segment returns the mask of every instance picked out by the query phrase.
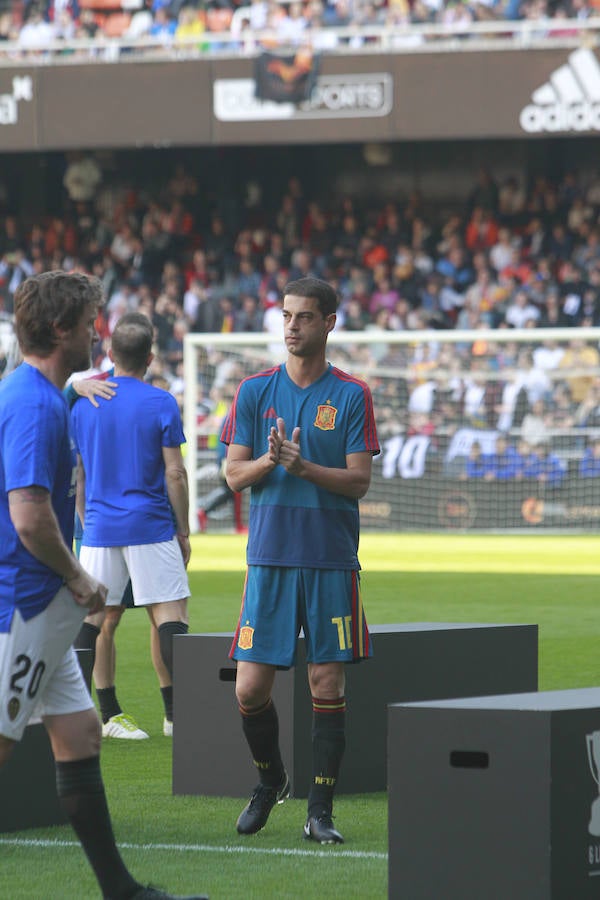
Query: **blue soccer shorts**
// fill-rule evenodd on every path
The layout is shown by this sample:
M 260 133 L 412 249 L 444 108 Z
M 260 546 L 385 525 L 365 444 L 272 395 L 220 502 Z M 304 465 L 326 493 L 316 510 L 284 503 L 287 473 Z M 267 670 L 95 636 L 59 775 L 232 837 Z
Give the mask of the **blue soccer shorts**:
M 295 664 L 297 641 L 301 628 L 304 632 L 307 662 L 315 663 L 342 662 L 354 662 L 372 655 L 371 642 L 363 609 L 360 588 L 360 576 L 358 571 L 297 568 L 252 565 L 248 567 L 244 589 L 240 617 L 229 656 L 235 660 L 269 664 L 282 668 L 289 668 Z

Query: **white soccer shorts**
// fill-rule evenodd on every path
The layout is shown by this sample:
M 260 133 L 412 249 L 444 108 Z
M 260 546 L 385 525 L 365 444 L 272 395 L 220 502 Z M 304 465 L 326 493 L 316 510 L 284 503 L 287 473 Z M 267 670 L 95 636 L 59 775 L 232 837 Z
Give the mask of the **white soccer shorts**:
M 30 721 L 46 715 L 58 715 L 79 712 L 92 708 L 93 704 L 72 645 L 87 611 L 76 604 L 69 589 L 63 585 L 44 611 L 25 622 L 18 611 L 14 614 L 10 633 L 0 633 L 0 734 L 15 741 L 21 740 L 25 728 Z
M 190 596 L 189 584 L 179 544 L 175 536 L 171 541 L 124 547 L 98 547 L 82 546 L 80 552 L 80 562 L 84 569 L 108 588 L 107 606 L 120 605 L 127 582 L 131 579 L 135 607 L 185 599 Z

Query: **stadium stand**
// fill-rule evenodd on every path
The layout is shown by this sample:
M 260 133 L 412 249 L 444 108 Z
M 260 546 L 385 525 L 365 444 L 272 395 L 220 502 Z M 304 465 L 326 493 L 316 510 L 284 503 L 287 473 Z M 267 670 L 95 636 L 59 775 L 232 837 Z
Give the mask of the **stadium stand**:
M 8 211 L 0 218 L 0 294 L 3 315 L 9 321 L 15 287 L 31 272 L 57 267 L 95 272 L 105 283 L 108 303 L 97 324 L 100 338 L 94 362 L 96 369 L 107 367 L 106 344 L 118 316 L 130 309 L 144 310 L 155 322 L 157 357 L 149 375 L 164 380 L 183 405 L 185 335 L 199 333 L 199 461 L 209 464 L 215 450 L 215 415 L 223 386 L 219 379 L 222 349 L 214 356 L 202 349 L 211 341 L 202 335 L 274 332 L 260 365 L 267 365 L 281 327 L 277 297 L 286 281 L 310 272 L 335 283 L 341 296 L 339 332 L 353 342 L 359 332 L 372 336 L 346 356 L 372 384 L 381 437 L 386 443 L 388 462 L 411 437 L 428 450 L 422 474 L 434 474 L 439 483 L 479 480 L 486 494 L 519 482 L 542 485 L 545 497 L 567 489 L 580 504 L 570 485 L 580 482 L 580 468 L 600 433 L 600 356 L 593 329 L 600 323 L 600 199 L 595 179 L 569 172 L 554 180 L 535 172 L 526 182 L 521 172 L 498 184 L 492 172 L 481 169 L 461 203 L 448 210 L 433 198 L 414 191 L 400 202 L 360 203 L 347 198 L 317 198 L 294 176 L 266 203 L 267 185 L 256 181 L 235 214 L 224 217 L 216 207 L 208 214 L 194 171 L 180 163 L 157 184 L 125 182 L 111 169 L 92 179 L 92 199 L 80 200 L 63 194 L 64 213 L 26 221 Z M 468 466 L 468 454 L 474 441 L 483 445 L 482 467 Z M 581 469 L 588 490 L 598 468 L 590 463 Z M 68 160 L 88 172 L 85 155 L 77 154 Z M 499 340 L 485 339 L 485 329 L 496 330 Z M 498 444 L 501 433 L 508 438 L 508 451 Z M 465 334 L 464 340 L 448 339 L 449 332 Z M 573 327 L 588 329 L 583 341 Z
M 600 364 L 597 341 L 584 338 L 580 347 L 563 335 L 549 339 L 546 329 L 596 328 L 600 322 L 600 187 L 595 163 L 579 166 L 577 156 L 556 149 L 545 159 L 532 151 L 508 153 L 469 173 L 470 185 L 457 178 L 456 145 L 427 146 L 423 141 L 406 160 L 413 176 L 382 190 L 381 174 L 389 170 L 393 151 L 381 141 L 363 145 L 358 181 L 336 177 L 344 167 L 341 146 L 319 151 L 319 167 L 312 166 L 309 147 L 300 174 L 294 167 L 300 156 L 291 146 L 285 160 L 250 150 L 224 166 L 227 157 L 166 150 L 150 164 L 151 150 L 130 154 L 128 167 L 119 151 L 81 151 L 44 157 L 48 178 L 35 174 L 24 204 L 8 174 L 0 188 L 0 306 L 5 322 L 10 322 L 14 289 L 28 274 L 48 268 L 80 269 L 100 276 L 109 301 L 99 323 L 95 368 L 106 367 L 106 344 L 118 317 L 130 308 L 145 311 L 155 323 L 157 356 L 150 376 L 163 379 L 183 405 L 185 344 L 188 333 L 277 333 L 281 327 L 277 300 L 287 280 L 310 273 L 334 282 L 340 293 L 339 332 L 375 334 L 359 349 L 366 373 L 388 370 L 373 390 L 383 439 L 431 437 L 442 477 L 486 483 L 532 479 L 561 490 L 566 475 L 578 477 L 580 461 L 596 436 Z M 115 33 L 157 31 L 156 18 L 162 19 L 160 40 L 174 40 L 185 63 L 189 53 L 215 49 L 211 27 L 231 29 L 221 48 L 249 39 L 255 53 L 270 15 L 277 24 L 276 45 L 303 39 L 308 12 L 318 34 L 336 36 L 328 50 L 365 48 L 375 28 L 386 41 L 399 31 L 380 25 L 398 7 L 350 5 L 253 4 L 249 7 L 169 5 L 159 2 L 139 7 L 131 0 L 84 0 L 59 11 L 105 39 L 104 15 L 115 19 Z M 550 27 L 566 15 L 593 34 L 593 7 L 499 4 L 486 17 L 480 8 L 468 29 L 465 14 L 451 21 L 444 4 L 409 7 L 414 36 L 427 36 L 433 50 L 449 38 L 456 40 L 497 37 L 507 22 L 538 24 L 542 36 L 566 33 Z M 33 3 L 8 12 L 24 23 L 18 37 L 46 67 L 48 29 L 56 26 L 55 6 Z M 463 439 L 460 453 L 448 454 L 455 433 L 463 430 L 507 435 L 513 460 L 508 464 L 493 441 L 483 441 L 481 467 L 466 467 L 469 443 Z M 599 66 L 589 49 L 569 53 L 561 67 L 550 70 L 565 90 L 585 68 L 587 97 L 593 98 Z M 197 401 L 198 417 L 209 422 L 219 400 L 209 358 Z M 5 99 L 7 124 L 19 101 L 25 127 L 28 83 L 17 78 Z M 510 334 L 513 329 L 531 331 L 531 340 L 489 342 L 484 329 Z M 420 334 L 425 328 L 440 334 L 440 340 L 393 341 L 394 334 Z M 441 336 L 454 331 L 482 336 L 452 343 Z M 215 433 L 205 427 L 202 449 L 214 450 Z M 548 94 L 552 84 L 539 77 L 532 95 Z M 4 369 L 13 365 L 10 342 L 4 341 Z M 206 163 L 221 180 L 219 190 L 202 169 Z M 428 164 L 439 175 L 422 188 Z M 139 48 L 154 51 L 157 43 L 140 38 Z M 9 55 L 14 42 L 6 39 L 0 47 Z M 64 37 L 63 52 L 78 48 Z M 119 55 L 97 59 L 118 63 Z M 534 448 L 547 446 L 557 457 Z M 33 184 L 43 189 L 38 201 Z
M 189 51 L 196 47 L 199 51 L 226 52 L 308 42 L 317 50 L 348 46 L 356 48 L 370 44 L 397 48 L 417 46 L 425 42 L 438 43 L 450 34 L 462 40 L 509 39 L 513 33 L 506 23 L 525 24 L 524 34 L 537 38 L 576 35 L 582 29 L 597 30 L 597 3 L 579 0 L 470 0 L 466 3 L 449 0 L 343 0 L 292 2 L 288 0 L 255 0 L 247 4 L 226 0 L 213 0 L 205 5 L 193 0 L 76 0 L 58 4 L 53 0 L 2 0 L 0 7 L 0 53 L 80 52 L 87 41 L 123 40 L 127 53 L 140 39 L 144 42 L 136 49 L 149 51 L 164 42 L 165 37 Z M 200 34 L 206 35 L 201 43 L 195 45 L 194 40 Z

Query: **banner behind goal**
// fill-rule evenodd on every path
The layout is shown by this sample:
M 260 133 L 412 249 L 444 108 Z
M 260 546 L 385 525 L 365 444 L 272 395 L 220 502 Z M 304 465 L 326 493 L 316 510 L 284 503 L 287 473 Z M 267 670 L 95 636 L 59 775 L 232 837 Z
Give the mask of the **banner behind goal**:
M 382 454 L 374 459 L 372 486 L 360 505 L 362 528 L 372 530 L 490 530 L 523 529 L 596 530 L 600 517 L 600 334 L 598 329 L 554 329 L 394 332 L 389 331 L 335 332 L 330 336 L 327 357 L 333 364 L 370 384 Z M 285 345 L 269 334 L 188 334 L 184 349 L 185 383 L 184 419 L 193 532 L 198 530 L 197 512 L 219 483 L 219 439 L 221 424 L 240 380 L 285 360 Z M 214 528 L 233 527 L 233 503 L 208 514 Z M 244 491 L 241 508 L 246 515 L 248 499 Z

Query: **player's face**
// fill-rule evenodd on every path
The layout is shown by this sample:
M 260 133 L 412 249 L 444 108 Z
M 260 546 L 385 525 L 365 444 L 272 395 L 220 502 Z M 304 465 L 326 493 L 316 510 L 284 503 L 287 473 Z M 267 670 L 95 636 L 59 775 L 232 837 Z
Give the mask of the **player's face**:
M 327 337 L 335 323 L 335 314 L 324 317 L 319 309 L 317 299 L 290 295 L 285 295 L 283 306 L 284 337 L 287 350 L 291 355 L 301 357 L 309 357 L 321 352 L 326 343 Z
M 77 323 L 65 336 L 64 345 L 65 359 L 70 371 L 75 372 L 83 371 L 89 368 L 91 364 L 91 353 L 93 345 L 97 338 L 95 323 L 97 315 L 97 308 L 95 304 L 88 304 Z

